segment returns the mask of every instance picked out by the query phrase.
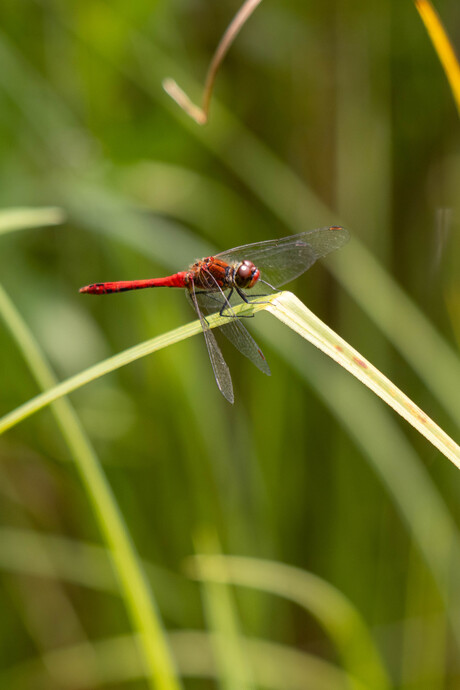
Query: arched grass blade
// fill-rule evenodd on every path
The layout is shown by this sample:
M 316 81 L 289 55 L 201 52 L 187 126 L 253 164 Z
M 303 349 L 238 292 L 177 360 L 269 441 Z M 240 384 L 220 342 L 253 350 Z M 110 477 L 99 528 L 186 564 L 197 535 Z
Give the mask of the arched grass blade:
M 426 464 L 422 460 L 390 407 L 385 406 L 364 387 L 358 379 L 351 379 L 346 370 L 337 370 L 319 350 L 310 351 L 307 358 L 303 342 L 279 323 L 275 333 L 276 350 L 290 360 L 290 366 L 318 396 L 347 434 L 380 481 L 400 516 L 402 530 L 407 529 L 435 582 L 442 601 L 443 610 L 439 615 L 439 625 L 443 625 L 442 619 L 448 619 L 455 636 L 455 643 L 460 649 L 460 589 L 457 584 L 460 559 L 460 535 L 452 515 L 441 492 L 437 487 Z M 261 335 L 265 334 L 271 324 L 267 322 L 255 326 Z M 431 458 L 432 448 L 428 446 L 425 454 Z
M 145 678 L 145 672 L 137 651 L 138 640 L 127 635 L 94 641 L 92 647 L 97 663 L 97 675 L 83 664 L 87 647 L 80 644 L 56 649 L 46 653 L 42 657 L 19 664 L 0 674 L 0 687 L 27 690 L 36 687 L 46 687 L 49 676 L 43 677 L 44 664 L 62 678 L 68 678 L 70 687 L 77 687 L 81 690 L 94 690 L 98 688 L 135 682 Z M 351 679 L 337 667 L 317 657 L 289 647 L 259 639 L 243 637 L 241 643 L 244 647 L 248 658 L 255 671 L 255 679 L 259 687 L 269 690 L 349 690 Z M 209 634 L 194 630 L 170 632 L 168 638 L 182 676 L 193 679 L 203 678 L 218 680 L 218 673 L 212 652 L 213 642 Z M 353 679 L 355 690 L 375 690 L 369 686 L 362 685 Z
M 448 435 L 385 376 L 317 317 L 293 294 L 289 292 L 283 292 L 277 294 L 267 306 L 267 310 L 278 318 L 337 362 L 351 373 L 381 398 L 413 426 L 460 469 L 460 448 Z
M 262 302 L 253 302 L 235 307 L 235 313 L 255 313 L 260 310 L 266 309 L 345 368 L 380 397 L 412 425 L 460 469 L 460 448 L 446 433 L 375 367 L 328 327 L 290 292 L 281 292 L 267 298 Z M 201 326 L 197 321 L 129 349 L 90 368 L 39 395 L 0 419 L 0 434 L 50 403 L 111 371 L 160 349 L 191 336 L 201 331 Z M 215 314 L 207 318 L 210 328 L 218 327 L 228 321 L 227 317 Z
M 201 554 L 190 558 L 187 563 L 188 569 L 193 576 L 201 580 L 238 585 L 253 588 L 286 598 L 298 604 L 316 618 L 319 623 L 326 631 L 339 652 L 344 668 L 351 678 L 360 679 L 359 685 L 366 685 L 376 690 L 389 690 L 390 683 L 378 651 L 362 618 L 350 602 L 334 587 L 322 579 L 310 573 L 288 565 L 266 560 L 232 556 Z M 350 688 L 356 689 L 356 685 L 350 681 Z
M 176 343 L 202 332 L 201 323 L 197 320 L 191 323 L 128 349 L 91 367 L 68 379 L 50 388 L 22 405 L 0 419 L 0 434 L 17 424 L 44 407 L 68 394 L 105 375 L 158 350 Z M 248 313 L 255 313 L 267 307 L 273 297 L 265 298 L 264 303 L 241 304 L 234 309 L 235 315 L 241 312 Z M 228 322 L 228 317 L 215 314 L 206 318 L 211 329 Z

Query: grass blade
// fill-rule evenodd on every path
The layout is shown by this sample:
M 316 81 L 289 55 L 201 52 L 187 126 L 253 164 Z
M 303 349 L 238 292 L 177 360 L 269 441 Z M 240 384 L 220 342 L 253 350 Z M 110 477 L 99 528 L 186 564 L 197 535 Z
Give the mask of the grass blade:
M 178 690 L 179 685 L 156 605 L 120 510 L 94 450 L 91 445 L 70 402 L 66 400 L 58 400 L 52 409 L 58 425 L 73 457 L 93 508 L 102 533 L 110 550 L 128 611 L 135 629 L 140 632 L 140 639 L 147 666 L 150 686 L 159 690 Z M 22 352 L 33 375 L 40 387 L 49 388 L 55 384 L 55 378 L 32 334 L 2 287 L 0 285 L 0 313 Z
M 0 235 L 13 231 L 31 228 L 62 224 L 65 220 L 65 212 L 59 208 L 52 207 L 46 208 L 11 208 L 0 212 Z
M 255 676 L 259 686 L 271 690 L 349 690 L 350 678 L 336 667 L 312 655 L 278 644 L 258 639 L 241 638 L 249 660 L 255 671 Z M 136 640 L 128 635 L 95 641 L 93 647 L 98 663 L 98 674 L 94 674 L 82 663 L 86 649 L 80 644 L 47 652 L 44 659 L 47 666 L 69 680 L 69 687 L 87 690 L 136 681 L 145 677 L 144 670 L 136 653 Z M 218 673 L 212 652 L 213 640 L 209 634 L 193 630 L 170 632 L 169 641 L 176 657 L 181 675 L 191 678 L 206 678 L 218 680 Z M 43 663 L 41 659 L 18 665 L 0 675 L 0 687 L 28 690 L 32 687 L 50 687 L 48 682 L 39 684 L 43 677 Z M 375 690 L 369 686 L 355 684 L 356 690 Z
M 249 305 L 241 304 L 233 310 L 237 314 L 250 310 L 253 313 L 266 309 L 345 368 L 381 398 L 413 426 L 460 469 L 460 448 L 446 433 L 375 367 L 328 327 L 290 292 L 281 292 L 260 303 L 253 302 Z M 0 419 L 0 434 L 57 399 L 108 373 L 155 351 L 196 334 L 201 331 L 200 322 L 196 321 L 140 344 L 108 359 L 58 384 L 24 404 Z M 227 318 L 215 314 L 207 318 L 210 326 L 214 328 L 226 322 Z
M 193 576 L 201 580 L 223 583 L 230 583 L 265 591 L 294 601 L 315 617 L 330 636 L 341 656 L 344 668 L 351 678 L 360 679 L 359 683 L 375 690 L 387 690 L 391 686 L 380 657 L 363 620 L 348 600 L 335 588 L 320 578 L 308 572 L 283 564 L 272 561 L 241 557 L 201 554 L 189 559 Z M 357 685 L 350 679 L 350 687 L 356 690 Z
M 276 333 L 276 350 L 289 358 L 293 369 L 317 395 L 329 409 L 360 451 L 383 485 L 432 575 L 443 603 L 442 616 L 447 617 L 454 633 L 456 645 L 460 649 L 460 619 L 457 613 L 460 606 L 460 590 L 457 576 L 460 560 L 460 540 L 457 527 L 441 491 L 436 486 L 428 470 L 389 408 L 380 404 L 380 400 L 370 394 L 357 379 L 350 379 L 346 371 L 332 366 L 319 350 L 310 351 L 307 358 L 304 353 L 304 343 L 279 323 Z M 256 324 L 259 335 L 264 336 L 271 323 Z
M 221 685 L 224 690 L 241 690 L 253 688 L 252 677 L 252 670 L 249 665 L 244 649 L 238 627 L 237 614 L 237 609 L 226 582 L 222 580 L 218 582 L 212 580 L 201 573 L 200 566 L 200 560 L 194 560 L 198 573 L 198 577 L 202 583 L 203 602 L 207 628 L 213 633 L 212 637 L 216 660 L 221 681 Z M 214 555 L 219 551 L 216 537 L 211 532 L 203 530 L 195 538 L 196 547 L 199 552 L 207 552 Z
M 375 367 L 328 327 L 291 293 L 287 292 L 281 292 L 266 307 L 270 312 L 345 368 L 381 398 L 413 426 L 460 469 L 460 448 L 446 433 Z
M 433 44 L 435 50 L 442 65 L 450 85 L 453 96 L 460 115 L 460 66 L 448 36 L 442 23 L 437 13 L 429 0 L 415 0 L 416 7 L 420 15 Z
M 154 352 L 202 332 L 201 323 L 197 320 L 191 323 L 128 349 L 91 367 L 68 379 L 56 385 L 48 385 L 48 389 L 14 410 L 0 419 L 0 434 L 22 421 L 42 408 L 104 375 L 122 367 Z M 267 301 L 262 304 L 252 303 L 250 305 L 242 304 L 234 308 L 235 314 L 248 311 L 255 313 L 267 307 Z M 215 314 L 206 318 L 211 328 L 217 327 L 228 321 L 228 317 L 224 317 Z M 0 294 L 0 312 L 1 310 L 1 292 Z

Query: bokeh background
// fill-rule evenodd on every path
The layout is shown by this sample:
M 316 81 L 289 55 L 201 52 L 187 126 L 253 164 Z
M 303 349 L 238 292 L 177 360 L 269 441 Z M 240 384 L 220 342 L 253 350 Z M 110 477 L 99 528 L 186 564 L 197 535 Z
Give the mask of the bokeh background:
M 210 252 L 337 223 L 348 226 L 353 241 L 289 288 L 458 440 L 460 421 L 460 249 L 459 228 L 460 170 L 458 116 L 447 81 L 413 2 L 397 0 L 262 3 L 238 37 L 220 71 L 207 127 L 197 127 L 161 89 L 162 78 L 173 77 L 198 102 L 208 64 L 220 37 L 241 3 L 236 0 L 111 0 L 5 0 L 0 7 L 0 207 L 59 207 L 67 218 L 62 224 L 1 234 L 0 412 L 6 414 L 40 390 L 5 311 L 12 302 L 60 380 L 128 347 L 190 321 L 194 315 L 180 291 L 147 291 L 96 298 L 78 295 L 78 287 L 91 282 L 162 276 Z M 217 391 L 202 336 L 186 340 L 92 383 L 71 396 L 71 402 L 107 476 L 149 578 L 184 688 L 345 688 L 460 688 L 460 605 L 459 564 L 460 474 L 445 458 L 359 383 L 264 312 L 249 325 L 270 363 L 272 378 L 265 377 L 226 343 L 222 345 L 234 379 L 236 405 L 230 406 Z M 132 629 L 93 509 L 52 411 L 44 410 L 0 437 L 0 687 L 14 689 L 144 688 L 148 685 L 130 639 Z M 198 571 L 193 553 L 220 553 L 252 560 L 233 561 L 230 587 L 203 585 L 207 562 Z M 435 3 L 455 46 L 460 47 L 459 0 L 439 0 Z

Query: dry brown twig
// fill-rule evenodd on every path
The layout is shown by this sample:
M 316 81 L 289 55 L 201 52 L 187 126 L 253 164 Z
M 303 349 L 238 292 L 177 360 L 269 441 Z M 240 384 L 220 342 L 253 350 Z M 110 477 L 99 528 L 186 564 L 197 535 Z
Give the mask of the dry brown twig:
M 218 45 L 210 64 L 206 78 L 203 99 L 203 104 L 201 108 L 193 103 L 187 95 L 172 78 L 166 78 L 163 82 L 163 88 L 189 116 L 193 118 L 198 124 L 203 125 L 207 123 L 211 97 L 217 73 L 220 66 L 231 45 L 239 32 L 256 8 L 263 0 L 246 0 L 228 27 Z

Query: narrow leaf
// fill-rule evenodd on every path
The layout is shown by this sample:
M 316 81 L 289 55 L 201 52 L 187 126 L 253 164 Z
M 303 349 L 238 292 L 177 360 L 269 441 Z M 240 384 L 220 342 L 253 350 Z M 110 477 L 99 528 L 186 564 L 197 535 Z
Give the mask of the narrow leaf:
M 450 85 L 459 113 L 460 115 L 460 66 L 451 43 L 438 14 L 429 0 L 415 0 L 416 7 L 420 15 L 430 37 L 436 52 L 443 67 Z
M 311 312 L 295 295 L 289 292 L 283 292 L 277 294 L 266 307 L 270 312 L 345 368 L 381 398 L 413 426 L 460 469 L 460 448 L 444 431 L 373 365 Z
M 10 208 L 0 212 L 0 235 L 10 232 L 22 229 L 62 224 L 65 220 L 65 215 L 63 210 L 55 207 L 50 207 L 46 208 Z

